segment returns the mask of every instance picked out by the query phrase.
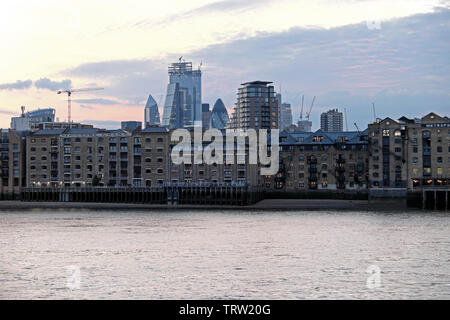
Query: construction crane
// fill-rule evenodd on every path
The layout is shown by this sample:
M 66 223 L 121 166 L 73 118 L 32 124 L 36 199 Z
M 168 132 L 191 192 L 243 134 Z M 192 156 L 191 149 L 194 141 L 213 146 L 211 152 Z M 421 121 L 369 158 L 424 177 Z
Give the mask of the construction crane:
M 356 121 L 354 124 L 355 128 L 356 127 L 358 134 L 359 137 L 361 134 L 359 127 L 358 128 Z
M 374 102 L 372 102 L 373 112 L 374 118 L 374 122 L 376 122 L 376 115 L 375 106 Z
M 304 95 L 302 95 L 302 102 L 300 116 L 300 121 L 304 120 L 303 119 L 303 113 L 304 99 Z
M 309 111 L 306 115 L 306 118 L 309 122 L 310 114 L 311 113 L 316 97 L 316 96 L 314 96 L 312 101 L 311 106 Z
M 345 116 L 344 114 L 345 118 L 346 130 L 348 133 L 348 127 L 347 116 L 347 112 L 345 107 L 344 110 Z
M 75 89 L 61 90 L 57 91 L 57 94 L 67 93 L 68 97 L 68 121 L 70 124 L 71 120 L 71 97 L 72 93 L 77 92 L 93 91 L 98 90 L 102 90 L 105 88 L 83 88 L 81 89 Z

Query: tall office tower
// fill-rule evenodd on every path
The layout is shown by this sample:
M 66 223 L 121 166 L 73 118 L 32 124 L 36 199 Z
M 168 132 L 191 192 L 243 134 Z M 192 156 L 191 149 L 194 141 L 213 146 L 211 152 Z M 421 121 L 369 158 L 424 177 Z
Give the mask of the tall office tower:
M 202 103 L 202 129 L 205 130 L 209 129 L 211 113 L 210 107 L 209 103 Z
M 332 109 L 328 111 L 321 114 L 321 130 L 325 132 L 342 132 L 343 130 L 343 113 L 338 111 L 338 109 Z
M 153 98 L 151 94 L 150 94 L 147 101 L 144 111 L 145 121 L 145 128 L 149 127 L 150 126 L 159 126 L 160 124 L 160 116 L 157 103 L 156 102 Z
M 178 63 L 172 63 L 168 69 L 169 80 L 163 114 L 162 125 L 170 129 L 183 128 L 191 128 L 195 126 L 201 126 L 202 117 L 201 100 L 201 70 L 192 70 L 192 63 L 181 61 Z
M 228 113 L 222 100 L 219 97 L 215 103 L 211 114 L 210 121 L 210 128 L 213 128 L 221 130 L 225 128 L 227 126 L 229 119 Z
M 246 129 L 250 128 L 257 129 L 271 129 L 279 127 L 278 116 L 278 104 L 273 86 L 267 86 L 273 82 L 261 81 L 254 81 L 252 82 L 243 83 L 238 90 L 238 96 L 236 105 L 230 119 L 228 127 L 232 129 Z
M 279 124 L 280 130 L 283 130 L 288 127 L 292 125 L 292 112 L 291 105 L 288 103 L 282 103 L 281 105 L 279 115 L 280 113 Z

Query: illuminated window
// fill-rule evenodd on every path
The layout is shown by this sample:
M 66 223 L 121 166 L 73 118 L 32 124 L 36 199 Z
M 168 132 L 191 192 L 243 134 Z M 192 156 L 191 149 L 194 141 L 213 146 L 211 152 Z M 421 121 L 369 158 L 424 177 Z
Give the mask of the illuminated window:
M 321 142 L 323 140 L 323 136 L 314 136 L 313 138 L 313 142 Z

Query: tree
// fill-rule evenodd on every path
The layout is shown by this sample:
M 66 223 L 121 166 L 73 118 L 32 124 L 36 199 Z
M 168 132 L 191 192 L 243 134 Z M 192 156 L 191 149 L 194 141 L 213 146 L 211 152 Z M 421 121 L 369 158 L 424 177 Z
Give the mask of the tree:
M 100 182 L 100 180 L 97 175 L 95 175 L 92 180 L 92 185 L 94 186 L 98 186 Z

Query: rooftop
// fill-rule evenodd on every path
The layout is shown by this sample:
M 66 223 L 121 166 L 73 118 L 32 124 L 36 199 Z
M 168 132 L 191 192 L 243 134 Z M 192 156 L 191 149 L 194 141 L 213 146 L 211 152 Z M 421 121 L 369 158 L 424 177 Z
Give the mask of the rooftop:
M 255 85 L 260 86 L 265 86 L 269 84 L 271 84 L 274 82 L 265 81 L 261 81 L 257 80 L 257 81 L 246 82 L 241 84 L 243 86 Z

